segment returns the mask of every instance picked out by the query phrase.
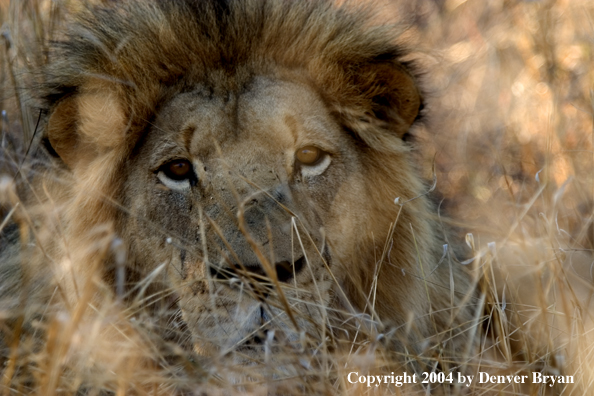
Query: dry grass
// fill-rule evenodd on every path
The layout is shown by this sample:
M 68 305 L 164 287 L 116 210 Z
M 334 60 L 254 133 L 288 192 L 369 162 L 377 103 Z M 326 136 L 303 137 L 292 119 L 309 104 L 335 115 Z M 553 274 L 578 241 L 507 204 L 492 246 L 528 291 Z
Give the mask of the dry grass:
M 470 388 L 454 386 L 443 391 L 450 394 L 563 395 L 594 395 L 593 258 L 594 144 L 594 4 L 590 0 L 494 1 L 471 0 L 418 0 L 397 5 L 384 0 L 385 15 L 396 18 L 397 9 L 406 9 L 414 23 L 407 33 L 420 49 L 415 55 L 427 70 L 426 85 L 429 91 L 428 127 L 418 129 L 421 164 L 429 179 L 434 161 L 442 207 L 464 233 L 477 270 L 482 274 L 481 290 L 486 316 L 477 318 L 481 350 L 464 364 L 470 374 L 482 371 L 495 375 L 542 373 L 573 375 L 576 383 L 565 386 L 473 384 Z M 274 372 L 253 375 L 261 383 L 237 387 L 225 382 L 234 369 L 216 358 L 203 361 L 190 358 L 169 345 L 175 360 L 165 359 L 161 342 L 150 335 L 151 318 L 134 306 L 125 308 L 100 282 L 90 283 L 77 306 L 54 312 L 43 306 L 0 306 L 1 394 L 73 395 L 86 390 L 89 394 L 172 394 L 178 391 L 206 390 L 210 394 L 228 393 L 335 394 L 390 394 L 431 392 L 410 385 L 372 388 L 347 383 L 348 372 L 377 375 L 394 371 L 393 358 L 376 340 L 364 337 L 347 357 L 324 351 L 313 358 L 301 355 L 292 359 L 309 359 L 295 378 L 277 381 Z M 2 115 L 0 173 L 14 176 L 25 159 L 38 116 L 23 87 L 34 86 L 39 66 L 44 63 L 44 49 L 60 22 L 60 3 L 41 0 L 0 0 L 0 108 Z M 17 198 L 9 196 L 10 180 L 5 177 L 0 184 L 1 199 L 15 203 Z M 44 312 L 44 319 L 22 323 L 28 312 Z M 14 212 L 5 203 L 0 224 Z M 102 305 L 94 309 L 93 300 L 101 295 Z

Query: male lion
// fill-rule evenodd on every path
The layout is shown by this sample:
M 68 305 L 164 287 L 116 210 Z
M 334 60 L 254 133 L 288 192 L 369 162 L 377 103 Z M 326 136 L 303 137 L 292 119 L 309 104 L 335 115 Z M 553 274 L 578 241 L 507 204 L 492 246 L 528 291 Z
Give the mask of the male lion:
M 402 58 L 407 52 L 396 44 L 399 35 L 389 26 L 374 26 L 369 10 L 322 1 L 225 0 L 134 0 L 89 6 L 76 12 L 62 38 L 54 44 L 44 76 L 42 135 L 31 191 L 26 194 L 28 208 L 52 206 L 51 216 L 32 210 L 31 226 L 43 224 L 47 231 L 33 233 L 44 254 L 30 255 L 31 279 L 50 270 L 66 303 L 74 304 L 96 267 L 97 257 L 102 277 L 126 298 L 149 284 L 154 295 L 169 294 L 190 335 L 191 350 L 206 356 L 229 354 L 239 363 L 250 364 L 262 358 L 265 350 L 315 350 L 328 338 L 352 340 L 358 323 L 384 333 L 390 349 L 446 360 L 461 354 L 472 315 L 472 282 L 462 267 L 445 248 L 443 232 L 415 166 L 407 136 L 424 104 L 415 69 Z M 107 254 L 101 246 L 113 247 Z

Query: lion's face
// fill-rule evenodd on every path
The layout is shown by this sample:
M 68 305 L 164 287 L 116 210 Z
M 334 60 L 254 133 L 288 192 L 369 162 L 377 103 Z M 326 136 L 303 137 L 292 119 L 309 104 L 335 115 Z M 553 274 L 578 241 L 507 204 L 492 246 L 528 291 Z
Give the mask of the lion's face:
M 73 262 L 74 282 L 89 280 L 88 262 L 101 261 L 87 253 L 99 230 L 109 229 L 125 242 L 130 279 L 132 293 L 152 282 L 160 289 L 145 300 L 174 295 L 196 350 L 205 354 L 232 351 L 246 352 L 248 360 L 276 345 L 309 352 L 329 344 L 335 334 L 358 335 L 360 318 L 371 328 L 386 326 L 402 330 L 390 342 L 419 352 L 426 345 L 416 341 L 469 322 L 469 310 L 460 308 L 460 323 L 451 307 L 462 307 L 469 280 L 460 267 L 444 265 L 443 243 L 407 143 L 403 140 L 422 109 L 422 95 L 411 67 L 390 28 L 373 26 L 369 14 L 354 13 L 330 1 L 300 2 L 246 0 L 149 2 L 131 0 L 114 7 L 110 4 L 84 10 L 53 53 L 46 75 L 45 98 L 48 114 L 42 141 L 57 165 L 48 169 L 52 180 L 65 180 L 50 192 L 52 202 L 59 202 L 66 236 L 54 244 L 55 262 Z M 113 281 L 113 259 L 98 262 L 108 283 Z M 66 296 L 75 296 L 75 286 L 64 288 Z M 453 284 L 462 293 L 449 293 Z
M 337 247 L 346 255 L 356 244 L 355 233 L 360 229 L 366 193 L 362 179 L 362 167 L 355 143 L 340 127 L 316 92 L 306 84 L 256 76 L 240 93 L 229 92 L 218 94 L 200 86 L 176 95 L 164 105 L 123 172 L 126 179 L 122 200 L 130 211 L 125 226 L 132 239 L 132 255 L 148 269 L 164 265 L 169 285 L 177 295 L 184 319 L 192 333 L 198 349 L 208 351 L 214 346 L 231 349 L 248 345 L 251 350 L 266 339 L 267 330 L 275 329 L 277 340 L 298 341 L 300 331 L 309 332 L 323 324 L 323 311 L 329 302 L 333 262 L 341 259 L 332 254 Z

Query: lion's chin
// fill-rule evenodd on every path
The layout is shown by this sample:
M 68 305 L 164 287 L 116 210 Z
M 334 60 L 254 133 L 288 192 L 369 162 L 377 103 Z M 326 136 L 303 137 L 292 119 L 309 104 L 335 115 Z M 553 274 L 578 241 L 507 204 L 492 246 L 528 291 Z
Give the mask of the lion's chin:
M 227 311 L 228 316 L 223 317 L 213 314 L 203 318 L 192 331 L 194 335 L 194 352 L 204 356 L 216 356 L 226 359 L 232 357 L 232 362 L 243 365 L 250 365 L 270 360 L 270 356 L 276 356 L 284 350 L 298 351 L 303 349 L 300 340 L 300 333 L 287 323 L 288 319 L 282 310 L 268 306 L 264 303 L 251 298 L 245 299 L 242 303 Z

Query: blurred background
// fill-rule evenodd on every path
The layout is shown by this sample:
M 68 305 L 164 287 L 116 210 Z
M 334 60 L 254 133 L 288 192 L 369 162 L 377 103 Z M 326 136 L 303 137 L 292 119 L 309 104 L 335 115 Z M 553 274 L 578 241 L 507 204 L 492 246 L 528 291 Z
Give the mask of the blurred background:
M 435 162 L 438 192 L 444 211 L 467 236 L 465 241 L 475 251 L 484 272 L 484 290 L 498 290 L 487 301 L 487 307 L 492 307 L 493 353 L 509 363 L 506 367 L 543 367 L 545 371 L 575 374 L 584 388 L 568 387 L 559 393 L 567 394 L 589 394 L 592 390 L 592 368 L 594 348 L 592 332 L 593 259 L 592 252 L 594 238 L 592 203 L 594 195 L 593 108 L 594 2 L 575 0 L 512 1 L 508 0 L 477 1 L 450 0 L 446 1 L 415 1 L 404 5 L 415 19 L 409 33 L 415 48 L 422 48 L 418 57 L 427 72 L 428 108 L 427 128 L 421 132 L 420 147 L 426 173 Z

